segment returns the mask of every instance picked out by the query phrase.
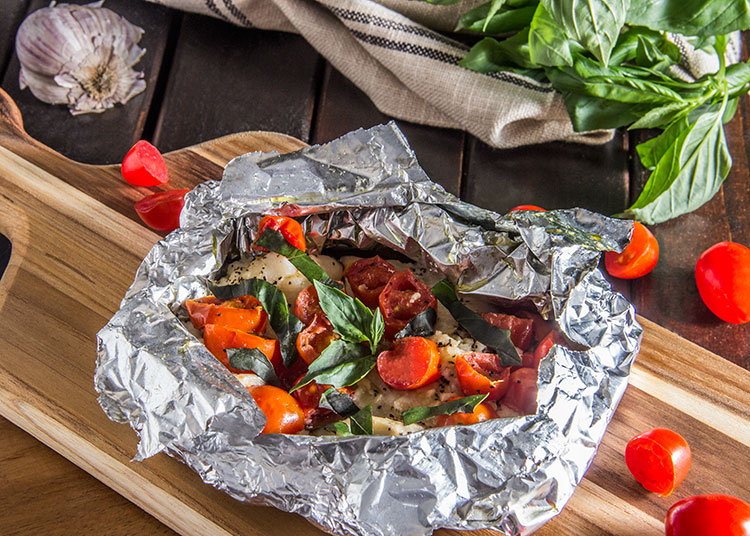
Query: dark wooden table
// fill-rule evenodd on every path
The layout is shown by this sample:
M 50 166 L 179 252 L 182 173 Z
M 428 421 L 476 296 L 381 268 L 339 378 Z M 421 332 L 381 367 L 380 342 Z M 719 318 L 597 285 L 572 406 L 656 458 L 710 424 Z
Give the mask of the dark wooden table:
M 138 67 L 145 72 L 148 89 L 129 103 L 103 113 L 72 117 L 65 107 L 45 105 L 18 86 L 19 62 L 12 49 L 16 28 L 28 13 L 48 4 L 48 0 L 5 0 L 0 8 L 0 73 L 3 87 L 18 104 L 30 135 L 69 157 L 87 163 L 118 163 L 136 140 L 146 138 L 166 152 L 227 134 L 251 129 L 284 132 L 312 144 L 329 141 L 353 129 L 370 126 L 390 120 L 299 36 L 235 27 L 223 21 L 172 11 L 160 6 L 129 0 L 108 0 L 106 5 L 146 30 L 141 44 L 148 50 Z M 634 146 L 645 138 L 643 133 L 617 131 L 612 141 L 603 146 L 551 143 L 508 150 L 493 149 L 461 131 L 428 127 L 398 121 L 427 173 L 447 189 L 467 201 L 502 213 L 519 204 L 531 203 L 551 209 L 579 206 L 606 214 L 618 213 L 634 201 L 647 178 L 634 155 Z M 750 371 L 750 324 L 740 326 L 723 323 L 702 304 L 693 280 L 694 265 L 701 252 L 719 241 L 730 240 L 750 246 L 750 141 L 743 122 L 750 117 L 750 101 L 743 97 L 736 118 L 725 127 L 734 164 L 724 188 L 711 202 L 693 213 L 652 228 L 662 248 L 659 263 L 651 274 L 631 282 L 613 280 L 613 286 L 633 302 L 640 314 Z M 169 534 L 173 532 L 5 420 L 0 419 L 0 534 L 100 534 L 103 525 L 108 535 Z M 39 479 L 32 481 L 14 479 L 15 469 L 30 464 L 40 466 Z M 0 273 L 10 251 L 7 241 L 0 239 Z M 130 217 L 137 218 L 133 209 L 122 209 Z M 90 0 L 67 0 L 82 5 Z

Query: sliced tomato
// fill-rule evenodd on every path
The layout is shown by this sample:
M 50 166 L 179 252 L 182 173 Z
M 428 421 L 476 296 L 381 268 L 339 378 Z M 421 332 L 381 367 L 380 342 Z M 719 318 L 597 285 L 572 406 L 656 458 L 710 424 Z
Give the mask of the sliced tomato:
M 684 438 L 672 430 L 661 428 L 656 428 L 637 436 L 629 441 L 626 447 L 625 454 L 626 465 L 636 480 L 648 490 L 667 497 L 685 478 L 691 465 L 691 450 Z
M 416 316 L 430 307 L 436 309 L 437 301 L 435 297 L 427 286 L 417 279 L 410 270 L 395 273 L 388 282 L 379 297 L 379 306 L 385 322 L 385 336 L 391 338 L 402 329 Z
M 299 355 L 308 365 L 318 358 L 324 349 L 334 340 L 341 337 L 334 332 L 332 324 L 328 321 L 324 314 L 320 310 L 314 317 L 313 321 L 303 330 L 299 333 L 296 344 Z
M 620 253 L 609 251 L 605 253 L 605 265 L 608 273 L 614 277 L 625 279 L 637 278 L 645 275 L 651 271 L 657 263 L 659 255 L 659 248 L 657 240 L 651 232 L 639 222 L 634 222 L 634 228 L 629 245 Z
M 275 216 L 267 215 L 262 218 L 259 224 L 258 236 L 260 236 L 267 227 L 280 232 L 287 242 L 298 249 L 305 251 L 306 247 L 304 232 L 300 223 L 291 218 L 283 216 Z M 259 246 L 253 246 L 254 250 L 267 251 L 266 249 Z
M 521 368 L 511 373 L 510 378 L 510 385 L 505 395 L 502 399 L 502 403 L 517 412 L 523 415 L 527 415 L 536 413 L 537 405 L 536 399 L 538 394 L 537 381 L 538 377 L 537 370 L 529 368 Z
M 519 211 L 541 211 L 546 212 L 546 209 L 533 205 L 519 205 L 509 210 L 508 212 Z
M 502 329 L 509 330 L 511 340 L 515 346 L 522 350 L 527 350 L 532 342 L 534 331 L 534 321 L 528 318 L 521 318 L 516 316 L 498 313 L 483 313 L 482 316 L 487 322 Z
M 135 203 L 134 207 L 137 213 L 144 223 L 153 229 L 165 232 L 170 232 L 178 228 L 181 211 L 185 203 L 185 195 L 191 190 L 187 189 L 161 192 L 144 197 Z
M 457 356 L 455 363 L 458 379 L 464 395 L 489 394 L 487 400 L 492 401 L 500 399 L 508 390 L 510 383 L 510 367 L 502 366 L 500 359 L 496 354 L 473 352 Z
M 278 341 L 261 337 L 239 330 L 227 328 L 212 324 L 206 324 L 204 330 L 204 344 L 213 355 L 233 373 L 245 372 L 230 367 L 226 349 L 231 348 L 258 348 L 266 355 L 278 373 L 283 367 Z
M 123 177 L 129 184 L 148 187 L 166 183 L 168 180 L 168 173 L 166 165 L 160 152 L 152 144 L 145 140 L 139 140 L 129 151 L 123 160 L 121 167 L 121 172 Z
M 380 353 L 377 359 L 377 369 L 384 382 L 395 389 L 406 390 L 416 389 L 437 380 L 440 376 L 440 354 L 437 346 L 433 341 L 420 337 L 405 337 L 395 341 L 392 349 Z
M 274 433 L 295 434 L 304 429 L 305 421 L 304 414 L 295 398 L 282 389 L 270 385 L 254 386 L 248 389 L 254 400 L 266 417 L 266 424 L 261 433 L 265 434 Z
M 221 300 L 212 296 L 202 298 L 195 300 L 187 300 L 185 304 L 192 323 L 196 329 L 201 329 L 207 324 L 214 324 L 229 328 L 260 334 L 264 332 L 267 324 L 267 314 L 255 296 L 245 295 L 231 300 Z
M 366 305 L 371 308 L 378 307 L 379 303 L 379 297 L 389 280 L 397 271 L 392 265 L 378 256 L 362 259 L 354 262 L 347 266 L 344 272 L 344 276 L 348 281 L 355 296 L 359 299 Z
M 305 415 L 305 425 L 309 428 L 316 428 L 339 419 L 335 412 L 328 409 L 319 407 L 321 397 L 323 393 L 333 386 L 325 384 L 319 384 L 314 381 L 295 391 L 291 394 L 297 399 Z M 343 387 L 336 390 L 351 396 L 353 393 L 353 389 L 349 387 Z
M 451 415 L 443 415 L 437 416 L 436 421 L 437 426 L 468 425 L 496 418 L 496 415 L 490 407 L 484 403 L 481 403 L 477 405 L 472 413 L 455 413 Z M 456 400 L 459 397 L 455 397 L 450 400 Z
M 313 320 L 318 311 L 322 313 L 317 292 L 313 284 L 311 284 L 300 292 L 297 296 L 295 303 L 294 313 L 305 325 L 309 325 Z
M 689 497 L 679 501 L 670 508 L 666 516 L 665 527 L 666 536 L 750 536 L 750 504 L 732 496 L 717 494 L 708 494 Z

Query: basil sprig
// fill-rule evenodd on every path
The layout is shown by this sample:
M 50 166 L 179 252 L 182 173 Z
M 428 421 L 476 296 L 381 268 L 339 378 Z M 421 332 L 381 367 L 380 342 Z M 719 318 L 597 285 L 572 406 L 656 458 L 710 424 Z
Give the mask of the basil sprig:
M 280 350 L 282 356 L 283 364 L 287 367 L 291 366 L 297 358 L 296 342 L 298 334 L 306 327 L 295 315 L 291 313 L 285 296 L 276 286 L 262 279 L 252 278 L 242 280 L 236 284 L 219 286 L 209 282 L 208 288 L 218 299 L 232 299 L 245 295 L 252 295 L 258 299 L 268 315 L 269 324 L 279 340 Z
M 280 382 L 271 363 L 265 354 L 257 348 L 227 348 L 227 354 L 230 367 L 246 372 L 252 372 L 259 376 L 265 383 L 275 386 L 279 386 Z
M 488 394 L 481 394 L 477 395 L 473 395 L 446 402 L 436 406 L 411 408 L 402 412 L 402 419 L 405 425 L 409 425 L 428 418 L 443 415 L 451 415 L 457 413 L 472 413 L 478 404 L 484 401 L 488 396 Z
M 348 394 L 344 393 L 333 387 L 331 387 L 320 396 L 319 407 L 329 409 L 333 411 L 340 416 L 345 418 L 356 414 L 359 410 L 359 408 Z
M 479 315 L 460 302 L 453 285 L 445 278 L 430 289 L 440 302 L 446 307 L 457 322 L 476 340 L 496 351 L 503 366 L 519 366 L 523 363 L 510 337 L 510 331 L 492 325 Z
M 347 426 L 346 422 L 340 421 L 332 423 L 323 427 L 323 429 L 327 430 L 337 435 L 343 436 L 366 435 L 373 435 L 373 428 L 372 409 L 370 404 L 360 410 L 349 418 L 349 425 Z
M 342 387 L 354 384 L 366 376 L 375 366 L 377 359 L 365 345 L 349 342 L 342 339 L 332 341 L 323 351 L 318 358 L 313 361 L 304 377 L 289 391 L 292 392 L 314 381 L 324 384 L 329 384 L 335 387 Z
M 375 353 L 378 343 L 383 335 L 385 327 L 383 318 L 380 310 L 376 309 L 374 315 L 371 309 L 364 305 L 359 299 L 349 296 L 343 292 L 318 281 L 313 281 L 314 285 L 318 295 L 320 306 L 329 321 L 333 325 L 334 331 L 347 341 L 357 343 L 368 342 L 370 350 Z

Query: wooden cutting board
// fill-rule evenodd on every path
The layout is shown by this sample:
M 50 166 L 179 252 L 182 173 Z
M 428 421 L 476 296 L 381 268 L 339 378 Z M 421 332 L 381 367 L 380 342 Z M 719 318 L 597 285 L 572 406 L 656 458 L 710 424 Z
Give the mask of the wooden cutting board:
M 242 504 L 203 483 L 189 468 L 163 454 L 141 463 L 131 463 L 138 438 L 129 427 L 109 421 L 99 408 L 93 386 L 95 335 L 117 309 L 140 261 L 160 237 L 140 224 L 131 205 L 150 190 L 130 187 L 119 177 L 119 166 L 89 166 L 70 161 L 25 135 L 18 110 L 0 89 L 0 230 L 13 244 L 10 263 L 0 282 L 0 414 L 1 414 L 184 536 L 322 534 L 300 517 L 270 508 Z M 537 533 L 546 536 L 657 536 L 663 534 L 663 519 L 669 506 L 682 497 L 702 493 L 726 493 L 750 500 L 750 373 L 642 318 L 645 331 L 641 350 L 625 395 L 590 470 L 563 512 Z M 684 436 L 693 448 L 693 466 L 686 480 L 672 496 L 664 499 L 642 489 L 631 478 L 622 459 L 626 442 L 636 434 L 656 426 L 673 428 Z M 171 188 L 191 187 L 205 179 L 220 179 L 222 166 L 232 157 L 253 150 L 292 151 L 305 145 L 301 141 L 279 134 L 256 132 L 228 136 L 166 155 Z M 443 536 L 457 531 L 440 530 Z

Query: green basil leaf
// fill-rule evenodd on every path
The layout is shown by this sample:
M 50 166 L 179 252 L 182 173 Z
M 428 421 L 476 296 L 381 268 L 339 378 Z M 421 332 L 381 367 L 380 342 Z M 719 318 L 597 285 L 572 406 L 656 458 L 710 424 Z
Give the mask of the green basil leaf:
M 738 97 L 728 100 L 727 105 L 722 118 L 722 122 L 725 124 L 729 122 L 734 116 L 736 112 L 738 105 Z
M 409 425 L 433 417 L 440 415 L 449 415 L 457 413 L 472 413 L 478 404 L 484 401 L 488 397 L 488 393 L 487 394 L 473 395 L 443 403 L 437 406 L 429 407 L 419 407 L 408 409 L 402 413 L 402 419 L 405 425 Z
M 436 333 L 434 328 L 437 318 L 437 314 L 434 308 L 428 306 L 428 308 L 416 316 L 400 331 L 394 335 L 394 340 L 397 339 L 407 337 L 427 337 Z
M 602 99 L 574 91 L 567 91 L 563 90 L 562 95 L 573 125 L 575 132 L 583 132 L 591 130 L 616 128 L 627 125 L 635 121 L 649 109 L 649 105 L 616 102 Z M 562 84 L 562 79 L 568 76 L 565 72 L 558 70 L 554 71 L 550 70 L 548 74 L 556 88 Z
M 353 435 L 373 435 L 373 428 L 372 409 L 370 404 L 360 410 L 355 414 L 350 417 L 350 428 Z
M 385 325 L 383 316 L 379 308 L 376 308 L 369 326 L 369 335 L 370 347 L 373 353 L 375 353 L 377 346 L 383 335 L 385 330 Z
M 487 73 L 508 70 L 515 70 L 517 66 L 527 69 L 539 67 L 531 61 L 528 42 L 528 29 L 502 41 L 491 38 L 484 38 L 472 47 L 465 57 L 460 61 L 460 65 L 468 69 L 483 73 Z M 538 80 L 540 76 L 531 76 Z M 538 74 L 544 72 L 537 69 Z
M 344 288 L 342 284 L 332 280 L 324 270 L 305 252 L 289 244 L 280 232 L 270 228 L 266 227 L 263 232 L 256 240 L 255 244 L 268 249 L 284 256 L 311 282 L 318 281 L 330 286 L 341 289 Z
M 373 321 L 373 312 L 359 300 L 351 297 L 339 290 L 326 285 L 317 281 L 314 281 L 321 308 L 333 326 L 335 332 L 339 334 L 343 340 L 354 343 L 360 343 L 371 340 L 371 325 Z
M 252 372 L 259 376 L 265 383 L 275 386 L 279 386 L 280 382 L 271 363 L 263 352 L 256 348 L 228 348 L 227 351 L 228 360 L 231 367 L 246 372 Z
M 671 0 L 631 0 L 631 4 L 626 16 L 626 24 L 649 27 L 654 30 L 675 32 L 688 36 L 710 36 L 730 33 L 737 30 L 745 30 L 750 28 L 750 4 L 746 1 L 694 0 L 682 0 L 678 2 Z
M 454 287 L 448 280 L 444 279 L 436 284 L 431 290 L 440 302 L 447 308 L 454 318 L 474 339 L 496 351 L 503 366 L 520 366 L 523 362 L 510 338 L 510 331 L 493 326 L 478 314 L 472 311 L 458 300 Z
M 346 423 L 342 421 L 336 421 L 338 422 L 331 423 L 323 427 L 323 429 L 333 433 L 333 434 L 341 436 L 349 436 L 353 435 L 350 430 Z
M 660 158 L 662 157 L 689 126 L 687 118 L 683 117 L 678 122 L 677 120 L 659 135 L 651 139 L 636 146 L 636 150 L 643 166 L 647 169 L 654 170 Z
M 748 85 L 750 85 L 750 65 L 747 63 L 737 63 L 726 66 L 725 78 L 728 88 L 729 97 L 732 98 L 742 95 L 748 92 Z
M 456 30 L 467 30 L 490 34 L 501 34 L 518 31 L 527 27 L 533 18 L 536 6 L 506 7 L 503 2 L 492 1 L 471 10 L 463 15 L 460 19 Z
M 663 128 L 675 122 L 681 116 L 686 116 L 689 110 L 689 106 L 681 102 L 676 102 L 653 108 L 646 113 L 639 119 L 630 125 L 629 129 L 650 128 Z
M 352 343 L 339 339 L 333 341 L 326 347 L 318 358 L 310 365 L 306 374 L 290 391 L 291 392 L 308 384 L 314 380 L 322 384 L 329 384 L 335 387 L 343 387 L 356 383 L 369 373 L 376 364 L 377 356 L 371 354 L 369 349 L 362 344 Z
M 332 410 L 340 416 L 345 418 L 355 414 L 359 411 L 359 409 L 350 396 L 341 392 L 335 388 L 331 387 L 322 394 L 319 403 L 319 407 Z
M 529 28 L 529 48 L 531 61 L 538 66 L 554 66 L 573 65 L 573 53 L 583 51 L 581 46 L 573 40 L 567 37 L 564 28 L 560 27 L 541 2 L 537 7 Z

